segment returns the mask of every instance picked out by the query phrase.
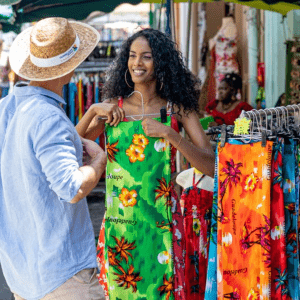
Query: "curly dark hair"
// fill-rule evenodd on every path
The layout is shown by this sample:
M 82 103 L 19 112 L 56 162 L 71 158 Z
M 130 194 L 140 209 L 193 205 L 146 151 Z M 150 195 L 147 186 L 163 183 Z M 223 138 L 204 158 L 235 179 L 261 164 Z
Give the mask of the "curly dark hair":
M 221 82 L 226 82 L 235 92 L 236 95 L 239 89 L 240 91 L 242 88 L 242 77 L 235 73 L 227 73 L 223 79 L 222 78 Z
M 109 99 L 121 96 L 125 97 L 129 95 L 133 92 L 133 83 L 129 72 L 127 72 L 127 82 L 132 88 L 128 87 L 125 81 L 125 73 L 128 68 L 129 51 L 134 40 L 140 37 L 144 37 L 148 42 L 151 49 L 154 63 L 154 75 L 157 80 L 156 93 L 162 98 L 170 101 L 174 112 L 174 104 L 180 109 L 183 108 L 183 112 L 187 114 L 193 111 L 198 111 L 198 101 L 200 94 L 200 80 L 190 72 L 184 64 L 182 54 L 176 49 L 176 45 L 173 41 L 160 31 L 153 29 L 144 29 L 136 33 L 127 39 L 122 45 L 119 53 L 107 73 L 107 80 L 103 88 L 104 99 Z

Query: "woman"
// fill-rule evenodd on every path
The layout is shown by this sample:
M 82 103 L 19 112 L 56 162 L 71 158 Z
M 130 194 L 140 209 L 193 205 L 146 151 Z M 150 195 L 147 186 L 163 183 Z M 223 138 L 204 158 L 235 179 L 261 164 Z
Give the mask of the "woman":
M 285 106 L 287 105 L 286 100 L 286 94 L 284 93 L 282 93 L 279 97 L 275 105 L 275 107 Z
M 242 111 L 243 110 L 248 111 L 253 109 L 249 104 L 240 100 L 240 91 L 242 88 L 242 80 L 240 76 L 234 73 L 226 74 L 224 79 L 221 82 L 218 89 L 219 97 L 218 101 L 214 100 L 207 104 L 206 109 L 207 112 L 214 117 L 215 122 L 219 125 L 225 124 L 228 125 L 234 125 L 235 118 L 238 118 Z
M 78 133 L 85 138 L 94 139 L 106 128 L 108 161 L 106 179 L 106 217 L 100 233 L 98 252 L 101 269 L 99 280 L 105 288 L 110 300 L 143 299 L 185 299 L 184 282 L 184 258 L 183 254 L 184 238 L 181 234 L 183 223 L 177 196 L 171 181 L 171 172 L 175 172 L 174 163 L 174 150 L 178 149 L 194 167 L 212 177 L 214 170 L 214 154 L 199 121 L 197 114 L 199 91 L 198 81 L 185 67 L 181 56 L 173 42 L 161 32 L 153 29 L 146 29 L 138 32 L 125 41 L 120 50 L 119 54 L 109 72 L 104 88 L 105 101 L 91 107 L 77 126 Z M 163 106 L 172 111 L 172 117 L 167 116 L 166 124 L 148 116 L 154 114 L 158 114 Z M 184 128 L 192 143 L 182 137 L 178 132 L 178 121 Z M 108 121 L 99 120 L 99 116 L 106 116 Z

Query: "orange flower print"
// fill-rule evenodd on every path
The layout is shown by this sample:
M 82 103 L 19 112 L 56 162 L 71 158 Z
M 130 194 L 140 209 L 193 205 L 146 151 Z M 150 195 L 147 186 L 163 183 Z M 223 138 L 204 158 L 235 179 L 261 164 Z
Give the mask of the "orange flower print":
M 169 300 L 171 295 L 174 295 L 173 277 L 172 275 L 169 280 L 167 279 L 166 274 L 164 274 L 163 279 L 163 285 L 158 288 L 158 291 L 160 291 L 160 296 L 163 296 L 161 295 L 166 294 L 166 300 Z
M 115 240 L 117 244 L 114 248 L 116 250 L 116 254 L 120 254 L 121 260 L 121 262 L 124 258 L 127 264 L 128 262 L 128 257 L 129 255 L 132 259 L 133 258 L 132 254 L 128 251 L 130 250 L 134 250 L 136 248 L 135 243 L 135 242 L 130 243 L 122 236 L 120 241 L 117 237 L 113 236 L 112 236 Z
M 144 149 L 142 146 L 138 145 L 134 145 L 132 144 L 126 151 L 126 155 L 129 156 L 129 159 L 131 163 L 135 163 L 137 160 L 140 161 L 144 161 L 145 158 Z
M 106 147 L 107 151 L 107 155 L 110 162 L 116 161 L 115 156 L 116 153 L 120 151 L 115 147 L 117 146 L 119 141 L 116 142 L 111 144 L 107 143 Z
M 149 144 L 149 140 L 142 134 L 134 134 L 133 137 L 132 143 L 136 145 L 138 145 L 144 148 Z
M 135 293 L 137 292 L 137 282 L 142 280 L 143 278 L 141 277 L 139 272 L 135 273 L 133 272 L 134 270 L 133 264 L 132 266 L 131 264 L 127 273 L 120 265 L 118 268 L 121 273 L 122 274 L 116 273 L 112 273 L 117 276 L 118 279 L 113 280 L 116 281 L 119 286 L 120 287 L 124 287 L 125 289 L 129 289 L 131 285 L 133 289 L 134 294 Z
M 168 199 L 168 198 L 171 194 L 171 185 L 169 181 L 168 185 L 165 178 L 161 178 L 163 179 L 158 179 L 156 180 L 160 183 L 159 184 L 155 190 L 156 194 L 157 192 L 158 194 L 155 198 L 155 200 L 159 199 L 160 197 L 164 197 Z M 169 201 L 165 204 L 167 204 L 167 206 L 171 206 L 172 204 L 173 203 Z
M 253 173 L 251 173 L 246 179 L 245 184 L 245 188 L 244 186 L 245 191 L 249 191 L 254 192 L 259 181 L 258 177 Z
M 112 248 L 108 246 L 108 255 L 109 265 L 114 266 L 120 265 L 119 264 L 120 262 L 119 261 L 116 257 L 117 253 L 113 252 L 113 249 Z
M 124 188 L 122 188 L 121 193 L 119 196 L 119 199 L 122 203 L 124 207 L 128 207 L 129 206 L 133 207 L 137 202 L 136 198 L 137 196 L 137 192 L 134 190 L 129 191 L 128 189 Z

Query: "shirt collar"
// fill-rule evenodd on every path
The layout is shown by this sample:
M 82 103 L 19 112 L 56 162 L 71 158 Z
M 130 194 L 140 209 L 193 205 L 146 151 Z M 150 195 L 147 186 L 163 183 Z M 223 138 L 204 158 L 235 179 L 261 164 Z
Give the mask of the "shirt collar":
M 43 95 L 51 98 L 62 104 L 66 104 L 65 100 L 62 97 L 55 93 L 49 90 L 45 89 L 41 87 L 31 86 L 29 86 L 27 82 L 18 82 L 14 87 L 14 93 L 16 97 L 30 96 L 37 95 Z

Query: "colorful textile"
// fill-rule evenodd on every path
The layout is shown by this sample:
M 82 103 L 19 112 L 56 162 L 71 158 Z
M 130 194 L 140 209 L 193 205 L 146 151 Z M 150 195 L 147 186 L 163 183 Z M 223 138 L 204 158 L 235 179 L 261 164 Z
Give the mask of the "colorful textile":
M 295 180 L 296 174 L 295 170 L 297 166 L 295 157 L 296 149 L 295 141 L 291 139 L 286 139 L 284 147 L 283 164 L 283 190 L 284 194 L 285 216 L 285 224 L 287 260 L 287 266 L 288 270 L 287 274 L 289 298 L 295 300 L 299 299 L 299 286 L 298 271 L 299 259 L 298 255 L 299 251 L 297 238 L 298 234 L 298 203 L 296 200 L 300 198 L 296 195 L 296 184 Z
M 184 189 L 181 198 L 185 202 L 184 214 L 185 216 L 184 221 L 186 245 L 185 268 L 185 274 L 186 296 L 188 300 L 200 300 L 204 299 L 208 256 L 209 243 L 208 238 L 210 231 L 210 225 L 213 193 L 199 188 L 197 186 L 204 177 L 202 177 L 195 183 L 195 174 L 194 172 L 193 180 L 193 184 L 191 187 Z
M 98 247 L 98 260 L 101 264 L 101 273 L 98 280 L 103 284 L 107 280 L 109 300 L 146 299 L 185 299 L 184 283 L 184 263 L 183 248 L 184 242 L 182 217 L 177 197 L 170 181 L 171 176 L 170 159 L 170 146 L 168 142 L 161 138 L 146 137 L 141 125 L 141 121 L 122 122 L 116 127 L 106 126 L 108 160 L 106 178 L 106 208 L 105 227 L 101 229 Z M 166 125 L 171 126 L 170 116 Z
M 212 208 L 211 227 L 209 239 L 209 254 L 207 272 L 207 276 L 205 288 L 205 295 L 204 300 L 217 300 L 217 224 L 218 202 L 218 160 L 219 162 L 218 155 L 218 147 L 217 145 L 215 154 L 216 160 L 215 158 L 214 186 L 213 199 Z
M 266 147 L 262 147 L 261 142 L 256 143 L 237 145 L 233 140 L 233 143 L 227 143 L 223 148 L 219 147 L 218 186 L 218 213 L 217 272 L 218 299 L 270 299 L 271 293 L 270 281 L 271 277 L 270 236 L 270 199 L 271 177 L 272 142 L 267 141 Z
M 228 38 L 225 33 L 226 30 L 234 30 L 235 27 L 234 23 L 231 25 L 227 25 L 222 28 L 214 39 L 216 43 L 215 49 L 216 57 L 215 73 L 214 75 L 216 82 L 216 98 L 218 98 L 218 88 L 221 81 L 225 78 L 225 74 L 230 73 L 234 73 L 239 74 L 239 67 L 237 57 L 237 35 L 233 36 L 232 38 Z M 233 27 L 233 28 L 228 28 L 228 26 Z
M 287 261 L 286 248 L 285 225 L 284 202 L 282 167 L 282 161 L 284 145 L 284 138 L 278 138 L 273 146 L 272 173 L 271 200 L 271 300 L 279 299 L 283 300 L 288 299 L 287 276 Z

